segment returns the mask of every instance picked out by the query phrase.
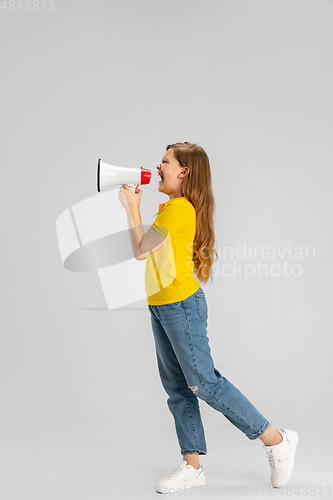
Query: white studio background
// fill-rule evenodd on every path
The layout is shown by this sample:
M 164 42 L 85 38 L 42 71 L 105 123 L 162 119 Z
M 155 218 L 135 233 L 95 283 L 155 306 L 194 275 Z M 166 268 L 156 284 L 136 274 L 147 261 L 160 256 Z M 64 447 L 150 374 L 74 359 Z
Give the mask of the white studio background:
M 151 0 L 30 2 L 20 6 L 18 1 L 4 3 L 0 10 L 1 98 L 1 352 L 0 497 L 6 500 L 84 500 L 157 495 L 153 486 L 181 462 L 174 424 L 159 377 L 149 313 L 145 300 L 109 312 L 96 274 L 69 272 L 62 267 L 54 223 L 63 210 L 96 194 L 95 179 L 97 158 L 116 165 L 152 169 L 151 185 L 143 187 L 141 210 L 143 224 L 151 225 L 165 195 L 158 193 L 156 168 L 169 143 L 189 141 L 199 143 L 210 157 L 216 206 L 215 219 L 217 245 L 222 255 L 224 247 L 260 247 L 315 249 L 315 258 L 281 257 L 270 262 L 280 267 L 284 261 L 302 271 L 299 276 L 243 276 L 239 273 L 223 273 L 223 265 L 232 261 L 228 256 L 218 259 L 214 281 L 203 286 L 209 307 L 208 334 L 216 367 L 276 426 L 298 431 L 299 445 L 290 488 L 305 487 L 325 496 L 332 477 L 330 418 L 332 411 L 332 221 L 333 1 L 324 0 Z M 219 495 L 223 488 L 233 496 L 252 493 L 263 498 L 270 487 L 268 459 L 259 441 L 251 442 L 219 413 L 200 400 L 209 454 L 200 460 L 206 470 L 207 486 L 192 496 Z M 249 255 L 235 264 L 257 264 Z

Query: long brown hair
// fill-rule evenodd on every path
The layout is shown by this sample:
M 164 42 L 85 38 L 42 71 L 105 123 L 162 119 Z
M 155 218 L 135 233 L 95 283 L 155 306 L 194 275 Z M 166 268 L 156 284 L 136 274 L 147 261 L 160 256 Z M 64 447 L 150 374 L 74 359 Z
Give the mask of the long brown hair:
M 209 278 L 213 279 L 212 272 L 213 263 L 218 259 L 218 254 L 216 250 L 215 243 L 214 216 L 215 202 L 212 189 L 210 163 L 207 155 L 203 148 L 198 145 L 188 142 L 171 144 L 166 147 L 166 152 L 169 148 L 173 149 L 174 155 L 182 167 L 188 166 L 190 172 L 183 178 L 182 187 L 182 195 L 190 201 L 196 210 L 196 231 L 193 244 L 193 261 L 195 270 L 200 281 L 207 283 Z

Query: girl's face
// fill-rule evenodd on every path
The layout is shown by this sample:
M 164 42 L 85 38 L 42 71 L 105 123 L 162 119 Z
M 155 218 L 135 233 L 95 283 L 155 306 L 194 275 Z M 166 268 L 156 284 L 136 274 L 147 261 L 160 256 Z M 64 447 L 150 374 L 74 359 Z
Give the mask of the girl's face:
M 157 167 L 158 173 L 161 177 L 158 187 L 159 192 L 169 195 L 170 200 L 174 198 L 182 196 L 181 191 L 181 186 L 183 179 L 187 174 L 188 170 L 188 167 L 182 167 L 174 155 L 174 150 L 171 148 L 166 151 L 166 152 L 162 159 L 162 161 Z

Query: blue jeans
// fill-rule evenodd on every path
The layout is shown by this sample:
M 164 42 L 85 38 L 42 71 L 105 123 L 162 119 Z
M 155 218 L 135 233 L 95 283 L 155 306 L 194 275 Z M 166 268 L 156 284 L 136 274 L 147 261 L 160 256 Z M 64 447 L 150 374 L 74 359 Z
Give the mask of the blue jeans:
M 234 385 L 216 369 L 211 355 L 207 330 L 208 309 L 205 295 L 201 285 L 197 291 L 186 299 L 178 302 L 160 305 L 148 305 L 154 337 L 159 372 L 162 384 L 168 396 L 167 403 L 174 418 L 177 435 L 182 455 L 199 452 L 199 455 L 207 455 L 207 449 L 204 431 L 200 413 L 198 398 L 204 401 L 213 408 L 221 413 L 251 440 L 256 439 L 268 429 L 270 423 Z

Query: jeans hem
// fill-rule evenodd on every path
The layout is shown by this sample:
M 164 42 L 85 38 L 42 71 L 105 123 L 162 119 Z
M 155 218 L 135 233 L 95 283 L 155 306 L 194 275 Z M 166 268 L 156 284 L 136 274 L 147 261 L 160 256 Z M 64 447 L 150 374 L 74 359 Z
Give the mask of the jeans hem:
M 199 455 L 206 455 L 207 453 L 207 451 L 195 449 L 187 449 L 185 450 L 181 450 L 181 454 L 183 455 L 190 454 L 194 454 L 198 452 L 199 452 Z
M 263 434 L 269 427 L 271 425 L 269 421 L 267 419 L 263 425 L 260 430 L 258 430 L 255 434 L 251 435 L 246 435 L 250 440 L 254 440 L 258 438 L 259 438 L 259 436 Z

